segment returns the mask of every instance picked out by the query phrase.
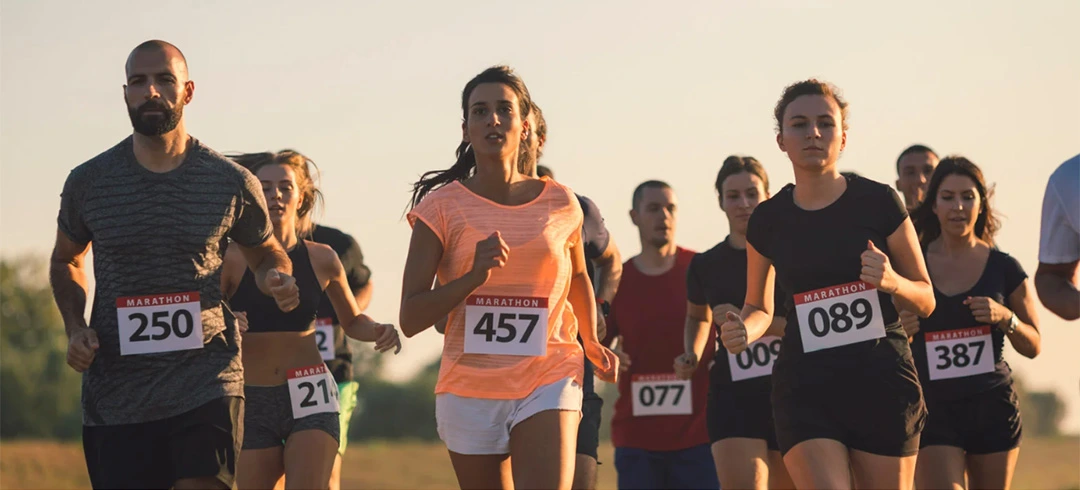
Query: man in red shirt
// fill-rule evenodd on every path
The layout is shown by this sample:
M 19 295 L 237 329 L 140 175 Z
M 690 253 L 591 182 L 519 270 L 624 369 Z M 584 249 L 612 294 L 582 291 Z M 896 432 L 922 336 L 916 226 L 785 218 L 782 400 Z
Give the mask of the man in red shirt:
M 694 252 L 675 245 L 676 201 L 674 191 L 663 181 L 646 181 L 634 190 L 630 215 L 639 232 L 642 252 L 625 263 L 619 289 L 611 305 L 606 344 L 616 343 L 629 370 L 620 375 L 619 394 L 612 422 L 612 440 L 615 447 L 615 462 L 619 488 L 668 489 L 719 489 L 719 484 L 710 450 L 706 422 L 706 403 L 708 388 L 708 370 L 698 370 L 691 380 L 679 380 L 673 371 L 671 360 L 683 352 L 683 328 L 686 312 L 686 274 Z M 711 359 L 715 350 L 714 332 L 702 359 Z

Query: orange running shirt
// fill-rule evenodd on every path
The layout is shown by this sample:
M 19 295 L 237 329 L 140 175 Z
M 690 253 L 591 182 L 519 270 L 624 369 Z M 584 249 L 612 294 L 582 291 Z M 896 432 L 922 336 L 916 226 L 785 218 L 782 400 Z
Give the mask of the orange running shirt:
M 444 247 L 437 274 L 439 284 L 445 284 L 467 274 L 473 266 L 476 244 L 498 230 L 510 249 L 505 267 L 492 269 L 489 280 L 449 313 L 436 393 L 451 393 L 459 396 L 490 399 L 519 399 L 527 396 L 538 387 L 569 377 L 582 382 L 584 353 L 577 341 L 578 323 L 573 308 L 567 299 L 573 274 L 571 250 L 580 240 L 583 215 L 577 199 L 569 188 L 545 177 L 545 186 L 538 197 L 529 203 L 513 206 L 501 205 L 475 194 L 459 182 L 454 182 L 431 193 L 407 215 L 411 227 L 420 219 L 435 233 Z M 610 371 L 616 364 L 597 344 L 588 346 L 596 364 Z M 546 316 L 546 325 L 537 322 Z

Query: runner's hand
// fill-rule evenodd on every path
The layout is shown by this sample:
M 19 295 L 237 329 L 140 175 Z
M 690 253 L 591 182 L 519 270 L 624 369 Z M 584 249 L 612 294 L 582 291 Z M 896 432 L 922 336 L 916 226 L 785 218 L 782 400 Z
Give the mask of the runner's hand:
M 721 326 L 721 341 L 725 348 L 732 354 L 738 354 L 747 349 L 748 345 L 748 335 L 746 327 L 740 315 L 733 312 L 727 312 L 725 315 L 725 320 Z
M 1013 313 L 1012 311 L 988 297 L 979 296 L 977 297 L 967 297 L 962 304 L 969 306 L 973 315 L 977 321 L 990 325 L 997 326 L 1009 320 Z
M 504 267 L 508 259 L 509 247 L 506 242 L 502 240 L 500 232 L 496 231 L 485 239 L 477 242 L 474 258 L 473 266 L 470 273 L 482 279 L 482 283 L 487 281 L 490 277 L 491 269 Z
M 68 364 L 79 373 L 84 372 L 89 368 L 95 358 L 99 346 L 99 342 L 95 331 L 88 327 L 79 327 L 70 334 L 66 360 Z
M 683 380 L 691 379 L 698 365 L 698 361 L 697 356 L 693 353 L 684 353 L 675 358 L 674 365 L 674 370 L 677 378 Z
M 726 317 L 726 312 L 732 312 L 740 315 L 742 310 L 729 303 L 725 303 L 712 308 L 712 317 L 717 324 L 721 324 Z
M 626 352 L 622 350 L 623 344 L 623 339 L 621 335 L 616 337 L 614 347 L 611 348 L 612 352 L 619 358 L 619 372 L 624 373 L 629 371 L 631 364 L 630 356 Z
M 908 337 L 912 337 L 920 331 L 920 319 L 913 313 L 906 310 L 900 310 L 899 317 L 904 330 Z
M 298 289 L 295 278 L 287 274 L 282 273 L 275 268 L 269 270 L 266 274 L 266 282 L 280 310 L 284 312 L 288 312 L 298 307 L 300 302 Z
M 867 249 L 861 255 L 861 263 L 862 267 L 860 277 L 861 280 L 872 285 L 877 289 L 888 294 L 894 294 L 898 287 L 897 276 L 891 265 L 888 256 L 874 245 L 873 242 L 868 240 L 867 243 Z
M 234 315 L 237 321 L 237 325 L 238 331 L 242 334 L 246 332 L 249 328 L 248 319 L 247 321 L 246 312 L 233 312 Z
M 393 324 L 378 324 L 374 327 L 377 335 L 375 345 L 375 349 L 380 353 L 388 351 L 392 348 L 396 348 L 394 354 L 400 353 L 401 347 L 400 338 L 396 329 Z

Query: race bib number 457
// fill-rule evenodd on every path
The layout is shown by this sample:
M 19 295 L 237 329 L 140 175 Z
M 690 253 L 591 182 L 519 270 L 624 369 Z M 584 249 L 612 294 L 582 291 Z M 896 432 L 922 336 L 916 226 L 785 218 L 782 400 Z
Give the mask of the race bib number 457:
M 995 370 L 991 331 L 989 325 L 970 328 L 937 332 L 927 332 L 925 337 L 928 363 L 928 372 L 930 380 L 957 378 L 989 373 Z
M 692 413 L 693 405 L 692 406 L 691 380 L 679 380 L 673 372 L 669 374 L 651 374 L 633 375 L 631 381 L 631 389 L 633 397 L 632 410 L 633 416 L 681 415 L 688 415 Z
M 203 347 L 203 331 L 201 317 L 200 295 L 196 292 L 186 292 L 143 296 L 121 297 L 116 300 L 117 316 L 121 355 L 133 355 L 199 349 Z
M 861 281 L 833 286 L 794 295 L 794 300 L 803 346 L 804 352 L 812 352 L 884 337 L 885 331 L 877 289 L 868 283 Z
M 464 353 L 469 354 L 487 354 L 529 356 L 543 356 L 546 352 L 548 333 L 548 298 L 536 298 L 474 295 L 467 298 L 466 304 Z

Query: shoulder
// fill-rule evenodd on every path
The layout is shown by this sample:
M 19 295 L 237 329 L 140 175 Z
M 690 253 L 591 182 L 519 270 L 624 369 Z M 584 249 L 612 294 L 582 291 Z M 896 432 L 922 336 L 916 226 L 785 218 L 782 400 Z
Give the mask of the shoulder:
M 312 266 L 317 270 L 327 274 L 335 274 L 343 269 L 337 254 L 330 246 L 312 241 L 308 240 L 304 240 L 304 244 L 307 248 Z
M 688 266 L 695 257 L 699 254 L 693 250 L 681 247 L 677 247 L 677 261 L 684 264 Z
M 996 248 L 991 248 L 989 259 L 992 263 L 997 264 L 1002 269 L 1009 272 L 1017 272 L 1025 274 L 1023 267 L 1017 259 L 1009 254 Z
M 756 216 L 772 217 L 779 213 L 783 213 L 793 206 L 793 196 L 794 184 L 787 184 L 768 199 L 760 203 L 754 210 L 751 216 L 751 221 Z
M 339 252 L 343 252 L 349 248 L 354 240 L 352 236 L 338 229 L 322 225 L 316 225 L 311 233 L 310 241 L 327 245 L 332 249 Z
M 1066 192 L 1077 193 L 1080 186 L 1080 155 L 1078 155 L 1061 164 L 1057 168 L 1051 175 L 1048 182 L 1059 192 Z
M 552 179 L 545 178 L 546 184 L 549 188 L 546 193 L 548 194 L 550 199 L 554 199 L 559 205 L 570 206 L 578 209 L 582 209 L 587 199 L 574 193 L 574 191 L 568 186 Z
M 118 167 L 128 156 L 132 151 L 132 138 L 129 136 L 120 142 L 90 159 L 80 164 L 71 170 L 68 177 L 68 185 L 78 187 L 91 185 L 97 178 L 110 170 Z
M 194 152 L 194 160 L 201 168 L 221 175 L 240 185 L 246 185 L 250 183 L 258 184 L 258 182 L 254 175 L 244 167 L 236 163 L 227 157 L 208 147 L 192 136 L 191 148 L 188 150 Z

